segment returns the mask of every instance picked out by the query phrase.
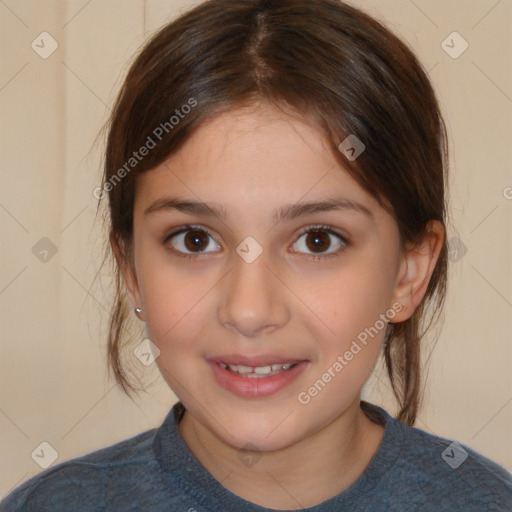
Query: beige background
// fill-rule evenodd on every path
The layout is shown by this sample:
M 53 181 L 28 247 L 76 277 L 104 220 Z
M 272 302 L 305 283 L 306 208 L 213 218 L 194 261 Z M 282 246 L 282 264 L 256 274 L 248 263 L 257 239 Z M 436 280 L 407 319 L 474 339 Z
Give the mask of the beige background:
M 91 192 L 99 183 L 102 143 L 93 143 L 108 114 L 128 62 L 141 43 L 170 17 L 197 2 L 146 0 L 4 0 L 0 2 L 1 66 L 0 85 L 1 133 L 0 225 L 1 229 L 0 310 L 1 319 L 0 380 L 0 496 L 41 470 L 30 454 L 45 440 L 58 452 L 57 463 L 113 443 L 159 425 L 175 399 L 152 366 L 144 379 L 153 385 L 134 404 L 107 378 L 104 351 L 110 287 L 108 268 L 98 275 L 105 235 L 95 217 L 96 201 Z M 425 404 L 417 427 L 464 443 L 512 470 L 512 346 L 511 342 L 512 292 L 511 252 L 512 188 L 511 162 L 512 118 L 511 0 L 357 0 L 352 1 L 378 17 L 410 43 L 430 73 L 446 116 L 452 145 L 452 221 L 468 253 L 453 264 L 445 323 L 431 361 Z M 379 378 L 380 368 L 365 388 L 365 397 L 395 412 L 387 381 Z M 440 43 L 455 30 L 470 44 L 468 50 L 455 60 L 444 51 Z M 51 56 L 44 60 L 30 46 L 42 31 L 50 33 L 60 46 Z M 32 249 L 45 236 L 56 246 L 58 252 L 43 263 Z

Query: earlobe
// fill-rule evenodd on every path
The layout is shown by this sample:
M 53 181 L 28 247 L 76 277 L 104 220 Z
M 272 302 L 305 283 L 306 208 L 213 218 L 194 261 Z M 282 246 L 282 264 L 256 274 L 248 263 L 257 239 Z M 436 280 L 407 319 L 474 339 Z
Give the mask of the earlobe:
M 142 315 L 136 311 L 136 308 L 141 307 L 141 300 L 136 273 L 135 269 L 130 259 L 127 255 L 125 251 L 123 251 L 117 239 L 111 233 L 110 238 L 111 246 L 123 281 L 125 285 L 125 289 L 132 306 L 132 307 L 139 319 L 143 320 Z
M 421 243 L 418 245 L 404 249 L 400 269 L 397 278 L 397 282 L 393 296 L 393 301 L 400 303 L 404 308 L 395 315 L 393 323 L 403 322 L 411 317 L 416 309 L 421 303 L 426 293 L 433 272 L 436 266 L 443 244 L 445 236 L 445 230 L 443 224 L 438 221 L 431 221 L 428 226 L 427 231 Z
M 142 316 L 141 299 L 135 271 L 131 265 L 127 264 L 122 272 L 123 280 L 125 284 L 126 292 L 130 300 L 133 309 L 136 315 L 139 319 L 144 320 Z

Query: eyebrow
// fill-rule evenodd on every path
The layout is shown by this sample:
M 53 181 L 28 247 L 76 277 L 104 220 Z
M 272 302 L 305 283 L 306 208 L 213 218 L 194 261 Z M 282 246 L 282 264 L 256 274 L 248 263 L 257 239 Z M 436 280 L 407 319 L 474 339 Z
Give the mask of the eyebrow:
M 276 224 L 284 220 L 291 220 L 303 216 L 321 212 L 336 211 L 350 211 L 363 214 L 373 220 L 373 213 L 365 206 L 357 202 L 347 199 L 337 198 L 314 202 L 304 203 L 298 203 L 284 206 L 275 211 L 273 217 L 273 222 Z M 226 220 L 228 216 L 225 208 L 218 204 L 201 202 L 171 197 L 164 197 L 157 200 L 144 210 L 144 216 L 158 212 L 177 211 L 193 215 L 207 216 L 211 217 L 215 216 L 220 218 Z

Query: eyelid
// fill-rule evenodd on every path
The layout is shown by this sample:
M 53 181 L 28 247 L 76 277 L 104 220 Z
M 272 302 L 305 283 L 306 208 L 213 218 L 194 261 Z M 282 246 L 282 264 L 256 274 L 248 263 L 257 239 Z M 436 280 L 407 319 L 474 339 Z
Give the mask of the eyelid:
M 329 225 L 324 225 L 320 224 L 318 225 L 314 225 L 303 228 L 299 234 L 299 236 L 312 232 L 319 231 L 323 231 L 337 236 L 348 244 L 347 237 L 340 233 L 333 227 Z
M 165 235 L 163 241 L 164 243 L 174 236 L 180 234 L 184 232 L 196 230 L 199 231 L 203 231 L 213 238 L 214 236 L 212 232 L 208 228 L 204 227 L 206 226 L 189 224 L 178 227 L 174 229 L 170 232 Z
M 181 234 L 196 230 L 206 233 L 217 245 L 221 245 L 215 240 L 215 237 L 211 231 L 207 228 L 201 225 L 195 225 L 189 224 L 178 227 L 174 229 L 169 233 L 165 235 L 162 243 L 167 247 L 169 241 L 174 237 Z M 190 253 L 183 252 L 178 250 L 174 248 L 167 249 L 175 255 L 193 260 L 201 259 L 206 257 L 213 252 L 210 251 L 206 252 Z
M 327 253 L 309 253 L 311 254 L 306 253 L 305 255 L 310 261 L 314 261 L 325 260 L 332 257 L 338 257 L 350 244 L 348 238 L 344 235 L 338 232 L 336 228 L 328 225 L 314 225 L 303 228 L 299 234 L 297 240 L 294 244 L 304 235 L 312 232 L 316 232 L 320 231 L 337 237 L 342 245 L 339 249 L 333 252 Z M 299 253 L 299 251 L 292 251 L 295 253 Z

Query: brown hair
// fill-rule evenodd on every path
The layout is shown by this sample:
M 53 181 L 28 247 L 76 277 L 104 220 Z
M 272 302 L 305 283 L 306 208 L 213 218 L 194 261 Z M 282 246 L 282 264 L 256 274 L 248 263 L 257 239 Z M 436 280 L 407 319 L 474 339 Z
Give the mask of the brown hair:
M 357 9 L 336 0 L 209 0 L 187 12 L 157 32 L 145 45 L 130 68 L 110 117 L 102 187 L 109 199 L 110 248 L 120 247 L 123 261 L 114 262 L 116 290 L 108 338 L 108 367 L 128 395 L 135 390 L 121 361 L 122 347 L 127 344 L 125 325 L 131 314 L 123 288 L 121 265 L 133 265 L 132 252 L 133 211 L 136 175 L 152 169 L 178 150 L 203 122 L 231 109 L 266 101 L 314 123 L 325 137 L 339 163 L 395 217 L 403 244 L 416 244 L 422 239 L 430 221 L 437 220 L 445 225 L 446 212 L 444 187 L 447 164 L 447 141 L 445 127 L 433 89 L 421 65 L 406 45 L 379 22 Z M 414 424 L 421 402 L 421 376 L 420 339 L 439 318 L 446 291 L 447 267 L 446 238 L 423 301 L 408 321 L 389 325 L 384 347 L 385 364 L 399 408 L 397 418 L 410 426 Z M 337 147 L 351 133 L 364 143 L 366 150 L 355 160 L 348 159 Z M 151 140 L 157 144 L 142 159 L 134 161 L 132 154 Z M 194 104 L 194 108 L 183 109 L 177 122 L 177 109 Z M 361 407 L 370 415 L 369 408 L 362 402 Z

